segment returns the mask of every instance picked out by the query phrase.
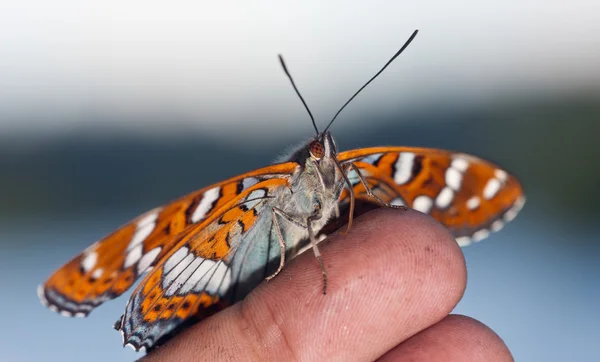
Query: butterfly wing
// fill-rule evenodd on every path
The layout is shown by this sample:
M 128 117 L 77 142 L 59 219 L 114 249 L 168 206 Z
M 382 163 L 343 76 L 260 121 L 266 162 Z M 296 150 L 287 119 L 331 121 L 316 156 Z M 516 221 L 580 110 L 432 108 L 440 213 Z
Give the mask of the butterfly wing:
M 94 244 L 59 269 L 43 284 L 38 289 L 39 298 L 48 308 L 65 316 L 84 317 L 104 301 L 112 299 L 124 293 L 134 282 L 157 262 L 173 251 L 177 235 L 181 233 L 189 234 L 194 225 L 200 224 L 218 210 L 255 184 L 272 179 L 286 179 L 297 169 L 297 163 L 290 162 L 271 166 L 246 173 L 187 195 L 173 202 L 145 213 Z
M 351 162 L 356 165 L 375 194 L 385 202 L 397 205 L 404 205 L 430 215 L 443 224 L 451 231 L 461 246 L 467 245 L 474 241 L 478 241 L 488 236 L 489 232 L 500 230 L 506 222 L 512 220 L 524 205 L 525 199 L 522 188 L 517 180 L 499 167 L 471 155 L 436 149 L 404 147 L 377 147 L 353 150 L 340 153 L 337 158 L 343 165 Z M 358 207 L 357 212 L 373 207 L 373 200 L 367 193 L 355 171 L 350 171 L 349 178 L 353 186 Z M 341 210 L 347 209 L 349 194 L 347 190 L 340 197 Z
M 185 322 L 198 320 L 241 299 L 276 269 L 280 256 L 279 241 L 273 228 L 272 207 L 277 199 L 291 195 L 288 179 L 270 179 L 258 183 L 244 191 L 201 223 L 192 226 L 176 238 L 174 247 L 162 258 L 134 291 L 128 303 L 125 313 L 115 327 L 123 334 L 123 342 L 138 350 L 153 347 Z M 298 241 L 282 230 L 289 251 L 294 247 L 294 243 Z

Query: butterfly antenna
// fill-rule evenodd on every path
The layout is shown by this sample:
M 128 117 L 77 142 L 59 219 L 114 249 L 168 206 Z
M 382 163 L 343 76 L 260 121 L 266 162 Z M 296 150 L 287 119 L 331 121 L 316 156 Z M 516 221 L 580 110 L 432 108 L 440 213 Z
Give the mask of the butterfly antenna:
M 416 36 L 419 30 L 415 30 L 406 42 L 380 70 L 367 82 L 341 107 L 326 127 L 324 132 L 327 131 L 337 117 L 341 112 L 357 95 L 377 77 L 405 50 L 408 46 L 413 40 Z
M 282 66 L 285 73 L 289 79 L 295 91 L 302 102 L 310 117 L 313 125 L 316 131 L 317 135 L 319 135 L 319 131 L 316 124 L 315 120 L 311 112 L 304 99 L 297 88 L 293 79 L 289 71 L 288 70 L 283 58 L 281 55 L 278 55 L 281 65 Z

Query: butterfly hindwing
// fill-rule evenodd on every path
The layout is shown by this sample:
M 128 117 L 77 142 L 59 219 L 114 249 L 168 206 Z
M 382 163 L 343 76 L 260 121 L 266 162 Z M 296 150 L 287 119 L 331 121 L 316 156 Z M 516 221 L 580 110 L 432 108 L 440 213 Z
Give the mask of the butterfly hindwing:
M 290 189 L 286 179 L 270 179 L 258 183 L 244 191 L 201 223 L 192 226 L 178 236 L 171 251 L 163 257 L 135 290 L 117 327 L 123 334 L 124 343 L 131 345 L 135 350 L 153 348 L 159 340 L 193 317 L 197 320 L 239 300 L 269 275 L 279 260 L 279 242 L 272 231 L 272 200 Z M 293 248 L 294 239 L 288 239 L 288 248 Z
M 342 164 L 354 163 L 375 194 L 385 202 L 397 205 L 404 205 L 429 214 L 447 227 L 462 246 L 484 238 L 492 231 L 496 231 L 502 228 L 505 222 L 512 220 L 525 202 L 522 187 L 516 179 L 505 171 L 491 163 L 466 154 L 436 149 L 404 147 L 374 147 L 343 152 L 337 157 Z M 373 199 L 368 196 L 355 171 L 350 171 L 349 175 L 357 201 L 364 203 L 373 203 Z M 350 198 L 346 190 L 341 196 L 340 203 L 345 206 Z
M 238 196 L 245 190 L 266 179 L 286 178 L 296 170 L 297 163 L 285 163 L 256 170 L 230 179 L 194 192 L 164 206 L 149 211 L 118 229 L 113 233 L 97 242 L 56 271 L 38 290 L 41 301 L 52 310 L 66 316 L 84 317 L 100 304 L 123 294 L 142 275 L 158 261 L 171 252 L 177 235 L 208 218 L 214 212 Z

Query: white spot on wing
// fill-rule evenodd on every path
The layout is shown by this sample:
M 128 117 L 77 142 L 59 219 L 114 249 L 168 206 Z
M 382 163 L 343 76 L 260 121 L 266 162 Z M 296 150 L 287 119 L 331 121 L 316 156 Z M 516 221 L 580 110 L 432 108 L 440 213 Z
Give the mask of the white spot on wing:
M 168 273 L 188 254 L 189 249 L 186 247 L 182 247 L 179 249 L 172 255 L 169 258 L 166 262 L 164 268 L 164 273 Z
M 436 206 L 441 209 L 448 207 L 451 203 L 453 199 L 454 195 L 454 191 L 449 187 L 445 187 L 439 194 L 436 199 Z
M 502 229 L 504 225 L 504 222 L 501 220 L 496 220 L 491 224 L 490 229 L 491 231 L 496 232 Z
M 184 285 L 188 283 L 192 285 L 189 280 L 191 276 L 202 263 L 204 259 L 199 257 L 195 257 L 192 261 L 179 275 L 175 276 L 174 275 L 175 279 L 170 283 L 169 287 L 166 291 L 166 295 L 169 296 L 176 294 L 180 289 Z
M 436 206 L 441 209 L 447 208 L 452 202 L 454 198 L 454 193 L 460 191 L 463 179 L 463 173 L 467 170 L 469 163 L 464 157 L 457 157 L 452 160 L 450 167 L 445 171 L 445 181 L 446 187 L 443 188 L 436 198 Z
M 197 292 L 200 292 L 208 282 L 208 278 L 210 278 L 211 272 L 210 274 L 211 269 L 215 266 L 216 262 L 212 260 L 205 259 L 194 272 L 190 277 L 188 281 L 181 289 L 180 293 L 183 294 L 188 292 L 193 289 Z
M 469 199 L 468 199 L 466 204 L 468 209 L 471 210 L 473 210 L 480 206 L 480 199 L 478 196 L 474 196 Z
M 489 200 L 493 198 L 501 188 L 501 182 L 497 179 L 495 178 L 491 178 L 487 183 L 483 191 L 483 197 L 487 200 Z
M 398 159 L 395 164 L 395 171 L 394 180 L 396 184 L 401 185 L 409 181 L 412 175 L 412 170 L 415 157 L 415 154 L 410 152 L 401 152 Z
M 483 229 L 476 232 L 472 235 L 472 239 L 474 242 L 478 242 L 488 237 L 489 235 L 489 231 L 485 229 Z
M 66 310 L 61 310 L 59 314 L 62 316 L 67 317 L 72 317 L 72 313 Z
M 154 261 L 158 255 L 160 253 L 161 249 L 160 247 L 156 247 L 145 254 L 143 255 L 138 264 L 137 269 L 138 274 L 141 274 L 147 270 Z
M 255 199 L 264 198 L 266 195 L 266 191 L 263 189 L 255 189 L 257 190 L 253 190 L 247 197 L 247 199 Z
M 149 223 L 145 224 L 138 228 L 134 234 L 131 241 L 130 242 L 127 250 L 131 250 L 144 241 L 152 232 L 154 229 L 155 225 L 154 221 Z
M 154 210 L 149 212 L 144 216 L 137 222 L 137 227 L 140 228 L 148 224 L 153 223 L 155 222 L 158 216 L 160 209 L 156 209 Z
M 231 284 L 231 269 L 222 261 L 205 260 L 206 266 L 202 266 L 202 271 L 198 273 L 199 274 L 193 278 L 197 280 L 195 285 L 193 288 L 194 292 L 199 293 L 204 291 L 210 294 L 215 294 L 218 292 L 220 296 L 226 294 Z
M 375 164 L 381 157 L 384 154 L 382 153 L 377 153 L 365 157 L 360 161 L 371 164 Z
M 103 268 L 99 268 L 93 271 L 92 276 L 94 279 L 97 279 L 101 277 L 103 273 Z
M 505 213 L 503 217 L 506 222 L 510 222 L 511 221 L 516 217 L 518 213 L 523 207 L 525 203 L 526 199 L 523 196 L 521 197 L 515 201 L 514 205 Z
M 464 173 L 467 169 L 469 165 L 469 163 L 465 158 L 461 157 L 458 157 L 454 158 L 451 164 L 451 168 L 457 169 L 459 171 Z
M 94 268 L 96 264 L 97 260 L 97 253 L 95 252 L 89 252 L 84 258 L 81 263 L 81 266 L 85 273 L 86 272 L 87 272 Z
M 462 175 L 459 171 L 458 169 L 451 167 L 446 170 L 445 177 L 445 182 L 447 186 L 456 191 L 459 191 L 461 186 L 462 180 Z
M 128 253 L 125 260 L 124 267 L 127 268 L 138 262 L 142 256 L 143 247 L 143 243 L 154 230 L 160 209 L 155 209 L 144 216 L 136 223 L 136 230 L 127 248 Z
M 193 254 L 189 252 L 186 257 L 175 265 L 170 272 L 169 272 L 164 276 L 163 285 L 163 289 L 168 289 L 171 284 L 187 267 L 195 258 Z
M 513 207 L 517 209 L 517 211 L 520 211 L 523 207 L 526 201 L 526 199 L 523 195 L 516 200 L 516 201 Z
M 231 282 L 231 274 L 229 268 L 226 264 L 222 262 L 218 262 L 216 269 L 212 277 L 207 285 L 205 289 L 208 293 L 213 294 L 217 293 L 217 289 L 223 290 L 227 290 Z
M 505 221 L 509 222 L 513 220 L 517 215 L 517 212 L 513 209 L 509 209 L 504 215 L 504 217 Z
M 355 185 L 359 183 L 360 181 L 360 179 L 356 171 L 354 170 L 350 170 L 347 175 L 348 179 L 352 185 Z
M 432 199 L 427 196 L 423 195 L 421 195 L 416 197 L 413 203 L 413 209 L 424 213 L 428 213 L 431 209 L 433 203 Z
M 502 182 L 504 182 L 506 181 L 508 177 L 507 173 L 503 170 L 499 169 L 496 169 L 495 172 L 495 177 Z
M 256 178 L 252 177 L 248 177 L 244 179 L 243 178 L 242 184 L 243 190 L 247 189 L 252 186 L 258 183 L 259 180 Z
M 126 257 L 124 264 L 124 268 L 127 268 L 133 265 L 138 262 L 142 256 L 142 252 L 143 246 L 139 244 L 130 251 L 129 252 Z
M 46 297 L 45 298 L 44 286 L 40 284 L 39 286 L 38 284 L 37 293 L 38 297 L 43 305 L 46 306 L 50 305 L 49 304 Z
M 472 241 L 470 237 L 464 236 L 460 237 L 458 237 L 457 236 L 456 241 L 460 247 L 464 247 L 470 245 Z
M 218 294 L 222 296 L 226 295 L 229 290 L 231 286 L 231 273 L 232 273 L 230 268 L 228 268 L 222 281 L 219 289 Z
M 214 202 L 218 199 L 220 191 L 220 187 L 216 187 L 205 192 L 200 202 L 192 215 L 191 219 L 193 223 L 195 223 L 203 219 L 210 210 Z
M 264 189 L 257 189 L 250 192 L 250 193 L 246 198 L 246 200 L 251 200 L 243 204 L 248 208 L 251 209 L 255 207 L 258 204 L 263 201 L 262 199 L 266 197 L 267 193 Z

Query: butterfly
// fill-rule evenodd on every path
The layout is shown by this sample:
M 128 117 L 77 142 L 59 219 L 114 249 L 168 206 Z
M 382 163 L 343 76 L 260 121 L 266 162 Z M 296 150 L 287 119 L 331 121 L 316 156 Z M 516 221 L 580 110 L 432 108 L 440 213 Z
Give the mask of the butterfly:
M 285 161 L 239 175 L 191 193 L 141 215 L 89 247 L 55 272 L 38 290 L 39 298 L 48 308 L 65 316 L 84 317 L 105 301 L 118 297 L 143 277 L 128 301 L 124 314 L 114 326 L 122 335 L 124 344 L 141 351 L 158 346 L 187 324 L 200 320 L 242 299 L 263 280 L 275 277 L 288 260 L 309 249 L 313 250 L 321 268 L 323 277 L 323 294 L 327 291 L 327 276 L 317 244 L 346 222 L 349 231 L 354 216 L 380 206 L 402 209 L 411 208 L 430 215 L 448 228 L 461 246 L 476 242 L 499 230 L 519 212 L 525 201 L 522 187 L 516 179 L 494 164 L 464 153 L 429 148 L 407 147 L 375 147 L 339 152 L 329 128 L 341 110 L 400 54 L 416 36 L 416 31 L 390 61 L 346 102 L 323 131 L 319 131 L 282 58 L 281 65 L 312 120 L 317 134 L 289 155 Z

